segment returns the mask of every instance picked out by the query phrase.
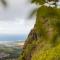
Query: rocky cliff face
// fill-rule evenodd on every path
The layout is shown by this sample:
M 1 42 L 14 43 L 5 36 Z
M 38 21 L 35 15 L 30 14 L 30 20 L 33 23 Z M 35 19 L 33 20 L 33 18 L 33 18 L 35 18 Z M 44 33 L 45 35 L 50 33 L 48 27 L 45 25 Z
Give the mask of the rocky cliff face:
M 54 8 L 49 8 L 44 6 L 44 7 L 39 8 L 37 14 L 36 23 L 33 29 L 33 31 L 32 29 L 26 41 L 22 52 L 20 56 L 19 60 L 60 60 L 60 35 L 59 30 L 60 26 L 59 28 L 60 21 L 59 20 L 60 18 L 58 18 L 58 15 L 60 16 L 60 13 L 58 13 L 59 11 L 60 10 L 55 11 L 57 10 Z M 56 14 L 55 13 L 56 11 L 58 14 Z
M 32 54 L 36 47 L 36 42 L 38 39 L 38 35 L 35 29 L 35 26 L 31 31 L 29 35 L 28 36 L 27 40 L 25 42 L 22 53 L 21 54 L 19 60 L 31 60 Z

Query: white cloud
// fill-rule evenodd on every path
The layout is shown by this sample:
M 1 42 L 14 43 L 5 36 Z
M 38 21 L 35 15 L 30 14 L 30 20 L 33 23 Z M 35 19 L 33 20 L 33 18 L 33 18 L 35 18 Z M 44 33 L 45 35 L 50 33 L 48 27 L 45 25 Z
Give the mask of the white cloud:
M 30 28 L 31 30 L 33 26 L 35 21 L 33 20 L 27 21 L 29 20 L 25 21 L 27 20 L 17 18 L 16 21 L 0 21 L 0 34 L 28 34 L 30 30 Z
M 35 21 L 34 19 L 36 18 L 34 17 L 30 20 L 28 20 L 26 19 L 30 11 L 33 11 L 31 10 L 36 8 L 36 5 L 35 4 L 31 4 L 26 1 L 28 0 L 7 0 L 8 2 L 9 3 L 7 8 L 5 9 L 1 7 L 0 8 L 0 34 L 28 34 L 34 25 Z

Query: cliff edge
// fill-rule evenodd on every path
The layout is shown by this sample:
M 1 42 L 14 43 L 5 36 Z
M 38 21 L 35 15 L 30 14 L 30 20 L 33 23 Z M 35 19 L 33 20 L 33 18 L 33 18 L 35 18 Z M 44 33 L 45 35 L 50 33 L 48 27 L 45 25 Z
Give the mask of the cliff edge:
M 60 60 L 60 12 L 59 14 L 60 9 L 58 9 L 50 7 L 42 6 L 42 7 L 38 9 L 37 13 L 36 17 L 37 15 L 36 22 L 36 23 L 34 27 L 31 31 L 26 41 L 22 52 L 20 56 L 19 60 Z

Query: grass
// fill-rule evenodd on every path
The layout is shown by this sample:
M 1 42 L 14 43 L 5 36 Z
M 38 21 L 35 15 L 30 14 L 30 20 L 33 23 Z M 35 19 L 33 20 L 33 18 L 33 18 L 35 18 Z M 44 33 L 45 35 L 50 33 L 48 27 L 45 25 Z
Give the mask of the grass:
M 52 48 L 48 48 L 47 50 L 47 46 L 45 50 L 45 48 L 40 50 L 39 48 L 33 55 L 31 60 L 60 60 L 60 44 Z

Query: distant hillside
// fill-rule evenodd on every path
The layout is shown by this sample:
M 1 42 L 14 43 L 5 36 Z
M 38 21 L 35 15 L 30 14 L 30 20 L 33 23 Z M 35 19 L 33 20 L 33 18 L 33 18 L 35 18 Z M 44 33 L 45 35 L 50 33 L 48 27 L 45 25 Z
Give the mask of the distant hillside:
M 9 41 L 11 42 L 7 41 L 0 41 L 0 60 L 17 60 L 22 50 L 24 43 L 23 41 L 19 42 L 21 41 L 17 42 L 13 42 Z
M 0 48 L 1 46 L 12 47 L 17 47 L 21 46 L 21 48 L 22 48 L 25 42 L 23 41 L 0 41 Z

